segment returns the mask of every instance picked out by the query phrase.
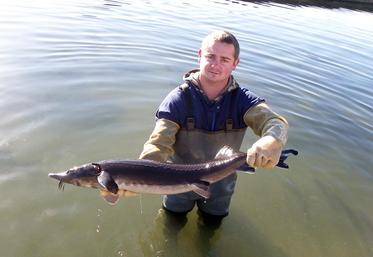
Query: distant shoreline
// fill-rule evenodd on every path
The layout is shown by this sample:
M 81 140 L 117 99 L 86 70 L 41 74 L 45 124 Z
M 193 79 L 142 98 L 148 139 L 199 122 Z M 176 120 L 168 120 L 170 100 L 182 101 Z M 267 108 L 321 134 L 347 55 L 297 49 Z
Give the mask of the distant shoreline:
M 244 2 L 261 3 L 275 3 L 291 5 L 300 6 L 314 6 L 333 9 L 336 8 L 345 8 L 355 10 L 361 10 L 371 12 L 373 12 L 373 0 L 240 0 Z
M 339 0 L 342 2 L 350 2 L 365 3 L 372 3 L 373 5 L 373 0 Z
M 306 4 L 319 5 L 329 5 L 348 4 L 373 4 L 373 0 L 243 0 L 241 1 L 248 2 L 272 2 L 283 3 L 298 4 L 302 5 L 303 4 L 308 5 Z

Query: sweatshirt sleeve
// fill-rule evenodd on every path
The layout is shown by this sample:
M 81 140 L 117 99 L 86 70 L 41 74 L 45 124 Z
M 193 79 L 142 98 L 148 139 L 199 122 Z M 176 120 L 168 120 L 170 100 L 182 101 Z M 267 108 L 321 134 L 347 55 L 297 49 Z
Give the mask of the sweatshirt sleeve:
M 244 121 L 247 126 L 251 127 L 255 134 L 262 137 L 269 135 L 274 137 L 280 141 L 284 147 L 285 143 L 286 145 L 288 134 L 288 124 L 287 120 L 283 117 L 272 111 L 266 103 L 263 102 L 247 110 L 244 116 Z
M 173 146 L 175 142 L 177 133 L 180 128 L 178 124 L 170 120 L 161 118 L 157 120 L 155 127 L 148 140 L 145 142 L 143 150 L 140 155 L 139 159 L 148 159 L 163 162 L 167 161 L 172 154 L 174 153 Z

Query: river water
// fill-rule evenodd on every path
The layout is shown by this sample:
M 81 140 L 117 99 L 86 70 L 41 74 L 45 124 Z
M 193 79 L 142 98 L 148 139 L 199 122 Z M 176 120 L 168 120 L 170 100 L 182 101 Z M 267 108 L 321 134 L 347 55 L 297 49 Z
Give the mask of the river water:
M 373 256 L 373 114 L 373 14 L 367 11 L 340 8 L 328 9 L 319 7 L 233 1 L 160 1 L 59 0 L 55 1 L 3 1 L 0 16 L 0 257 L 46 256 L 245 256 L 364 257 Z M 242 47 L 241 62 L 234 74 L 239 83 L 265 98 L 272 108 L 286 117 L 290 124 L 288 147 L 298 149 L 301 155 L 289 159 L 290 170 L 258 170 L 255 175 L 240 174 L 229 216 L 215 229 L 203 223 L 194 209 L 183 223 L 175 223 L 160 212 L 161 196 L 145 195 L 123 199 L 114 207 L 107 205 L 96 191 L 67 185 L 64 192 L 58 191 L 56 182 L 47 177 L 48 172 L 64 170 L 76 165 L 104 159 L 130 159 L 137 158 L 154 125 L 154 113 L 158 105 L 171 89 L 180 84 L 183 73 L 198 66 L 196 55 L 202 38 L 213 29 L 223 29 L 234 32 Z M 256 138 L 249 132 L 241 149 L 246 150 Z

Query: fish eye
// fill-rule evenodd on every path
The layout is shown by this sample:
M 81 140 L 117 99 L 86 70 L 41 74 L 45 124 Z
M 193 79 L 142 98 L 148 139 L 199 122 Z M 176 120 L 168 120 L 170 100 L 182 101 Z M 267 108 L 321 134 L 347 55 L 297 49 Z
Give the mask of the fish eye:
M 95 169 L 95 173 L 96 175 L 100 175 L 100 174 L 102 170 L 101 171 L 101 166 L 100 165 L 96 163 L 92 163 L 92 165 L 93 165 Z

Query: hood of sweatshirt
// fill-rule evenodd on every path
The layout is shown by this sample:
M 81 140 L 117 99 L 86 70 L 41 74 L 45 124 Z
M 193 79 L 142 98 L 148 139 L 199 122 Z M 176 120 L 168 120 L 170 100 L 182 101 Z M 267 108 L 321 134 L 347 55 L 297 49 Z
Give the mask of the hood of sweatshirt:
M 186 82 L 191 82 L 204 96 L 205 94 L 200 85 L 199 79 L 200 71 L 199 69 L 194 69 L 184 74 L 183 79 Z M 213 100 L 217 101 L 221 99 L 225 94 L 239 87 L 239 85 L 234 78 L 233 75 L 231 75 L 225 88 L 223 92 L 215 99 Z

